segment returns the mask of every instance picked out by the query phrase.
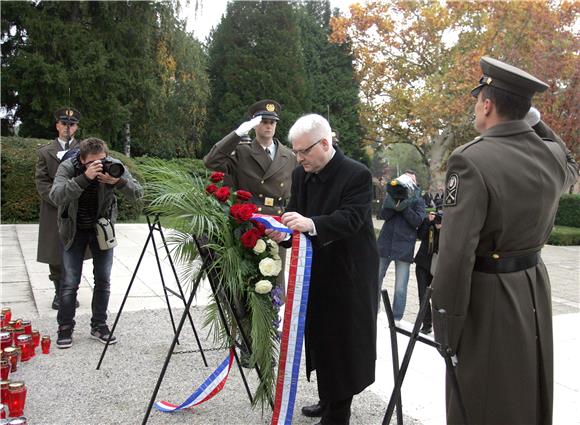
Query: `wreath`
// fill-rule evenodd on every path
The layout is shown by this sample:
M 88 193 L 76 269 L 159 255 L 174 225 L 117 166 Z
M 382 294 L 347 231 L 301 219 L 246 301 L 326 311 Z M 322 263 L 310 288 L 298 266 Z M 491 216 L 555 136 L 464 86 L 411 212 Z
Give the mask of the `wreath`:
M 198 253 L 192 235 L 202 236 L 208 248 L 215 254 L 209 267 L 217 281 L 217 293 L 228 299 L 231 305 L 242 303 L 248 315 L 241 323 L 251 342 L 250 366 L 258 365 L 262 376 L 254 397 L 254 406 L 260 403 L 263 409 L 273 397 L 275 378 L 275 360 L 278 356 L 279 342 L 279 309 L 283 302 L 283 292 L 275 283 L 282 266 L 277 244 L 265 236 L 263 225 L 250 219 L 257 210 L 256 205 L 250 202 L 252 194 L 244 190 L 231 188 L 224 184 L 224 173 L 214 172 L 209 177 L 209 182 L 188 173 L 178 166 L 160 161 L 150 161 L 143 169 L 149 213 L 158 214 L 164 218 L 164 225 L 173 229 L 167 239 L 180 274 L 180 281 L 190 287 L 199 273 Z M 231 309 L 223 309 L 227 324 L 232 333 L 229 338 L 220 318 L 215 293 L 206 307 L 203 326 L 208 329 L 215 342 L 225 348 L 233 346 L 239 330 Z

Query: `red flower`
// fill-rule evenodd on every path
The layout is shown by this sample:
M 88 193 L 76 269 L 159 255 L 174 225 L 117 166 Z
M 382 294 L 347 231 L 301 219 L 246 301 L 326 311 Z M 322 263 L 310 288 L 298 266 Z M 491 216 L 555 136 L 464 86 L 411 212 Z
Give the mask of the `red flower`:
M 245 201 L 250 200 L 252 197 L 252 193 L 249 192 L 244 190 L 237 190 L 236 195 L 238 200 Z
M 244 204 L 235 204 L 230 207 L 230 212 L 231 216 L 235 218 L 237 221 L 241 222 L 248 221 L 251 217 L 253 213 L 257 211 L 257 207 L 254 204 L 248 203 Z
M 218 187 L 214 184 L 209 184 L 205 189 L 208 194 L 212 194 L 218 190 Z
M 215 191 L 214 195 L 221 203 L 225 202 L 229 199 L 230 195 L 230 191 L 229 187 L 225 186 L 224 186 Z
M 210 180 L 215 183 L 219 182 L 224 180 L 224 175 L 226 175 L 222 172 L 213 172 L 210 176 Z
M 265 235 L 265 226 L 261 223 L 257 222 L 253 222 L 254 225 L 256 230 L 259 232 L 260 237 L 264 235 Z
M 260 236 L 255 228 L 252 228 L 245 232 L 240 238 L 240 240 L 243 246 L 247 249 L 252 249 L 255 245 Z

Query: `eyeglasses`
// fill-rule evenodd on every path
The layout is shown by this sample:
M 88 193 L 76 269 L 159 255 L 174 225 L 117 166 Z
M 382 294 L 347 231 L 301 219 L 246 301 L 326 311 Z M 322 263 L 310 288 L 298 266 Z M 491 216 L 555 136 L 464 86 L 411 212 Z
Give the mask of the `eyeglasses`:
M 314 146 L 315 146 L 325 139 L 321 139 L 319 140 L 308 147 L 304 149 L 298 150 L 294 150 L 293 148 L 292 152 L 296 155 L 298 155 L 300 154 L 304 156 L 308 155 Z

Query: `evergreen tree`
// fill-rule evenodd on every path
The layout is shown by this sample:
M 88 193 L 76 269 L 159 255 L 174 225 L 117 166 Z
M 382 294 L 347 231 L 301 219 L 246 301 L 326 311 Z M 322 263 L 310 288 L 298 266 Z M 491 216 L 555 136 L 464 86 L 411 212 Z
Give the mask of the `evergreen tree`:
M 2 106 L 14 114 L 13 121 L 21 120 L 20 135 L 47 138 L 55 135 L 52 113 L 58 108 L 67 105 L 78 108 L 83 114 L 81 128 L 84 134 L 103 138 L 114 148 L 122 150 L 123 129 L 130 124 L 134 153 L 167 156 L 190 154 L 192 150 L 188 142 L 194 127 L 203 124 L 206 100 L 208 95 L 204 56 L 200 44 L 184 31 L 183 25 L 176 19 L 175 2 L 2 2 L 2 46 L 4 58 L 2 65 Z
M 270 98 L 277 100 L 282 106 L 281 119 L 277 126 L 276 137 L 285 142 L 289 128 L 297 118 L 309 109 L 306 74 L 299 36 L 299 29 L 296 19 L 296 15 L 290 3 L 284 2 L 262 1 L 264 2 L 232 2 L 228 4 L 226 12 L 216 30 L 212 33 L 209 50 L 209 71 L 211 83 L 212 96 L 209 108 L 208 129 L 205 147 L 205 151 L 230 132 L 247 117 L 246 113 L 248 106 L 261 99 Z
M 329 0 L 313 2 L 306 2 L 297 7 L 301 32 L 301 41 L 305 59 L 309 99 L 312 111 L 328 118 L 333 129 L 339 136 L 339 146 L 351 157 L 368 164 L 369 160 L 364 151 L 362 142 L 363 134 L 358 115 L 359 97 L 359 86 L 353 77 L 353 70 L 352 59 L 347 46 L 330 43 L 328 39 L 330 32 L 329 20 L 331 15 Z

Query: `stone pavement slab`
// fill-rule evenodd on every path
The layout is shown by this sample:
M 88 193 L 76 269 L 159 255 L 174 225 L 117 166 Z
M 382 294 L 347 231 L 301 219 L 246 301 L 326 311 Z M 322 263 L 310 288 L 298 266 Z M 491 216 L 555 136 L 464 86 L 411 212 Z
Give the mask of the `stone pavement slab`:
M 32 423 L 106 424 L 111 423 L 139 423 L 171 339 L 171 327 L 153 246 L 149 244 L 130 292 L 116 333 L 120 342 L 107 353 L 102 371 L 93 371 L 103 346 L 87 337 L 92 293 L 92 262 L 85 262 L 79 293 L 80 307 L 77 311 L 78 326 L 75 335 L 75 344 L 72 349 L 55 351 L 52 355 L 33 359 L 38 366 L 23 369 L 23 378 L 41 390 L 30 390 L 29 406 Z M 577 330 L 580 318 L 580 247 L 564 247 L 546 246 L 541 253 L 551 277 L 553 298 L 555 366 L 554 424 L 580 424 L 576 407 L 580 389 L 580 367 L 577 361 L 579 344 Z M 17 316 L 33 318 L 41 327 L 41 332 L 56 335 L 56 312 L 50 309 L 54 289 L 48 278 L 48 265 L 36 263 L 37 224 L 25 225 L 0 225 L 0 275 L 2 304 L 11 306 Z M 417 343 L 402 390 L 403 409 L 406 423 L 440 424 L 445 422 L 444 399 L 444 362 L 432 347 Z M 249 409 L 237 370 L 232 369 L 232 375 L 223 396 L 192 412 L 173 415 L 152 414 L 150 423 L 269 423 L 269 418 Z M 353 401 L 353 424 L 381 423 L 393 385 L 390 339 L 386 317 L 382 305 L 378 320 L 377 365 L 376 382 Z M 118 311 L 148 236 L 147 224 L 119 224 L 116 228 L 119 244 L 115 251 L 109 312 L 111 323 Z M 199 358 L 189 355 L 174 355 L 167 379 L 161 389 L 160 397 L 176 402 L 204 378 L 207 369 L 202 367 Z M 415 276 L 412 271 L 403 325 L 410 327 L 419 307 Z M 316 382 L 307 383 L 301 370 L 297 407 L 316 400 Z M 177 291 L 176 281 L 166 255 L 159 245 L 160 238 L 154 234 L 160 250 L 160 261 L 166 285 Z M 207 304 L 210 286 L 205 282 L 201 286 L 195 301 L 196 326 L 201 329 L 201 308 Z M 387 273 L 382 287 L 392 294 L 394 285 L 394 266 Z M 70 387 L 74 394 L 64 409 L 58 391 Z M 183 302 L 170 293 L 169 299 L 178 321 Z M 409 338 L 398 335 L 399 357 L 401 360 Z M 294 423 L 306 424 L 316 422 L 303 417 L 296 410 Z M 224 352 L 208 355 L 214 365 L 222 359 Z M 190 351 L 196 348 L 191 345 L 183 348 Z M 211 341 L 205 340 L 203 344 L 211 346 Z M 380 228 L 381 222 L 374 223 Z

